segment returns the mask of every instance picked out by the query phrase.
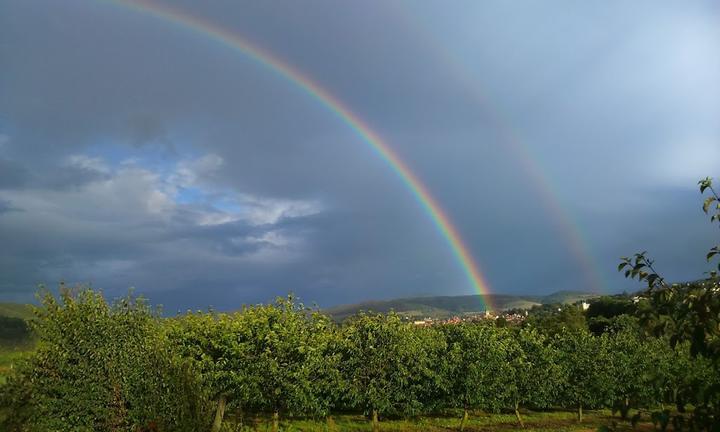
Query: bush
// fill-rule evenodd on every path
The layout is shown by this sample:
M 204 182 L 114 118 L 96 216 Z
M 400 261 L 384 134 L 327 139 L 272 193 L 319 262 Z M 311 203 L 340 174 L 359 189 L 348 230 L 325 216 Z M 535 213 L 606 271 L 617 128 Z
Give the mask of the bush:
M 129 431 L 146 430 L 169 431 L 193 431 L 206 428 L 205 402 L 194 371 L 188 362 L 176 355 L 170 347 L 157 319 L 143 300 L 126 297 L 111 305 L 107 304 L 101 294 L 87 289 L 68 290 L 62 287 L 59 301 L 48 292 L 42 298 L 42 306 L 36 310 L 37 317 L 33 323 L 38 342 L 37 350 L 17 367 L 2 390 L 3 405 L 10 407 L 4 426 L 6 430 L 46 431 L 51 430 L 96 431 Z

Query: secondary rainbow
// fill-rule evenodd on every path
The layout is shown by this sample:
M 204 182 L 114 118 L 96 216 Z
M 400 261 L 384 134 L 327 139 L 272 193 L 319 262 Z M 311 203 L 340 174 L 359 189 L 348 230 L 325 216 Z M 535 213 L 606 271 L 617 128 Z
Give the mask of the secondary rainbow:
M 209 21 L 163 4 L 129 0 L 101 0 L 110 4 L 160 19 L 223 45 L 247 57 L 303 90 L 306 94 L 320 103 L 341 120 L 369 146 L 399 177 L 429 216 L 439 231 L 446 240 L 459 263 L 468 281 L 476 292 L 482 297 L 487 310 L 493 309 L 489 296 L 489 286 L 457 230 L 446 213 L 433 197 L 427 188 L 382 138 L 365 122 L 332 94 L 292 66 L 236 34 Z
M 521 165 L 523 171 L 531 178 L 530 187 L 537 192 L 543 207 L 557 225 L 559 232 L 565 239 L 565 243 L 576 260 L 584 275 L 587 286 L 592 292 L 599 293 L 605 292 L 605 284 L 602 274 L 597 265 L 579 225 L 570 215 L 570 211 L 564 208 L 561 200 L 556 191 L 558 188 L 554 186 L 540 162 L 540 158 L 535 156 L 527 145 L 519 138 L 519 134 L 509 126 L 498 109 L 489 109 L 496 104 L 490 104 L 486 95 L 478 85 L 477 81 L 471 78 L 468 68 L 462 66 L 461 62 L 454 58 L 447 63 L 456 67 L 456 77 L 466 83 L 469 90 L 473 93 L 484 109 L 485 118 L 493 125 L 501 141 L 506 144 L 506 148 Z M 451 58 L 449 52 L 446 58 Z
M 498 103 L 493 103 L 465 61 L 439 42 L 426 27 L 412 8 L 402 8 L 397 14 L 397 18 L 404 19 L 410 30 L 425 46 L 437 56 L 439 63 L 446 65 L 455 78 L 478 102 L 485 120 L 492 125 L 499 138 L 499 140 L 512 155 L 514 160 L 519 162 L 523 171 L 531 180 L 529 187 L 538 194 L 541 204 L 557 225 L 559 233 L 564 237 L 564 242 L 582 270 L 588 287 L 592 292 L 601 293 L 606 291 L 607 284 L 593 257 L 592 250 L 579 225 L 571 216 L 571 212 L 564 207 L 550 176 L 541 164 L 541 158 L 535 156 L 529 146 L 520 139 L 521 134 L 509 124 Z

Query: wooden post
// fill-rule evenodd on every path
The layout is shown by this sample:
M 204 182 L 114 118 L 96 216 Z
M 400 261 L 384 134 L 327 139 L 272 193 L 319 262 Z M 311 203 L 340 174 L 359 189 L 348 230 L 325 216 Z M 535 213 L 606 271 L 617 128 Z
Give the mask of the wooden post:
M 214 420 L 212 427 L 211 432 L 219 432 L 223 421 L 224 413 L 226 405 L 226 397 L 223 395 L 219 397 L 217 404 L 216 412 Z

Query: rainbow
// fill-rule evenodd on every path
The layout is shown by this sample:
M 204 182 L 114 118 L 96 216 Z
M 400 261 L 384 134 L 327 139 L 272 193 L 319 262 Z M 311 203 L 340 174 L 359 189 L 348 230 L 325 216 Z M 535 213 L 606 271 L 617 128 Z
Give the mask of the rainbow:
M 403 9 L 397 16 L 403 18 L 410 29 L 417 37 L 422 39 L 423 45 L 431 49 L 443 64 L 448 65 L 457 82 L 462 83 L 469 93 L 478 101 L 486 120 L 492 125 L 500 140 L 511 155 L 513 160 L 518 161 L 524 173 L 529 177 L 531 186 L 537 194 L 545 211 L 557 225 L 559 233 L 564 237 L 563 241 L 582 270 L 585 282 L 591 291 L 598 293 L 606 292 L 606 284 L 601 271 L 599 270 L 587 241 L 578 223 L 570 217 L 570 212 L 563 207 L 562 201 L 556 192 L 557 188 L 552 183 L 546 169 L 541 165 L 540 160 L 520 138 L 520 134 L 510 126 L 496 104 L 490 103 L 489 98 L 465 62 L 438 41 L 422 23 L 422 20 L 410 10 Z
M 504 116 L 497 110 L 487 109 L 491 105 L 487 103 L 481 103 L 486 119 L 494 126 L 499 138 L 506 145 L 506 149 L 521 166 L 523 171 L 530 179 L 530 184 L 537 194 L 545 211 L 557 225 L 558 232 L 564 237 L 564 243 L 582 271 L 586 285 L 592 292 L 599 293 L 605 292 L 605 282 L 592 254 L 580 227 L 569 215 L 569 211 L 563 208 L 562 203 L 550 178 L 541 165 L 538 157 L 535 157 L 529 147 L 523 143 L 519 136 L 504 120 Z M 469 89 L 479 101 L 484 102 L 488 99 L 470 75 L 468 68 L 462 67 L 459 61 L 453 60 L 457 67 L 456 77 L 465 82 Z
M 301 89 L 306 94 L 326 108 L 342 121 L 374 151 L 396 174 L 413 195 L 430 218 L 450 247 L 472 288 L 480 295 L 487 310 L 491 310 L 495 307 L 491 304 L 489 285 L 453 223 L 423 183 L 382 138 L 362 119 L 328 91 L 292 66 L 236 34 L 200 17 L 190 15 L 180 10 L 164 5 L 138 0 L 100 0 L 107 3 L 162 20 L 211 40 L 245 56 Z

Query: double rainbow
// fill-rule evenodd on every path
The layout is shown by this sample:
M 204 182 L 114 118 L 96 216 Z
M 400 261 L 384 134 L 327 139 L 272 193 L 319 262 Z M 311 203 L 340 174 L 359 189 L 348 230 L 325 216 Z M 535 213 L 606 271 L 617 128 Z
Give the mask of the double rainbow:
M 245 56 L 296 86 L 326 108 L 344 123 L 388 165 L 410 191 L 433 222 L 450 247 L 471 286 L 481 297 L 487 310 L 492 310 L 489 286 L 456 228 L 446 213 L 421 181 L 382 138 L 375 132 L 362 119 L 328 91 L 292 66 L 234 33 L 200 17 L 194 16 L 166 5 L 137 0 L 103 0 L 111 4 L 162 20 L 215 42 Z

